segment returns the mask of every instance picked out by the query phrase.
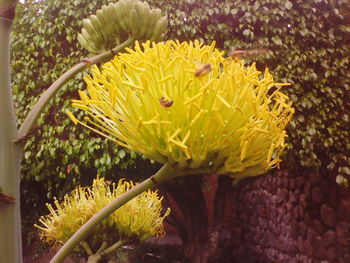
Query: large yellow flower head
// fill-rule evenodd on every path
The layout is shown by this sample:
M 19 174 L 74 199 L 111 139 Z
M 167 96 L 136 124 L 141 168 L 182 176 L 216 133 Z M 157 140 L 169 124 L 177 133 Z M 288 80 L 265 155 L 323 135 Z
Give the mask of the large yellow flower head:
M 263 74 L 257 70 L 254 64 L 246 68 L 241 60 L 224 57 L 222 52 L 215 48 L 215 42 L 210 46 L 195 42 L 180 42 L 168 41 L 164 43 L 136 43 L 134 49 L 127 49 L 128 53 L 120 54 L 100 68 L 93 66 L 91 74 L 86 76 L 87 90 L 79 92 L 81 99 L 73 101 L 73 106 L 84 110 L 86 114 L 85 121 L 79 121 L 70 112 L 69 114 L 74 122 L 78 122 L 113 140 L 120 145 L 143 154 L 161 163 L 169 163 L 175 166 L 191 168 L 206 167 L 213 172 L 229 174 L 235 177 L 241 177 L 258 175 L 277 165 L 280 161 L 279 156 L 286 146 L 285 141 L 286 133 L 284 129 L 290 120 L 293 112 L 289 98 L 281 92 L 279 87 L 287 84 L 275 83 L 267 68 Z
M 113 184 L 111 189 L 105 182 L 103 178 L 98 178 L 94 180 L 92 187 L 77 187 L 70 195 L 66 195 L 60 204 L 56 198 L 54 203 L 57 208 L 53 208 L 50 204 L 46 204 L 51 213 L 40 218 L 41 226 L 35 225 L 40 231 L 40 236 L 42 240 L 54 246 L 61 245 L 67 241 L 77 230 L 93 216 L 112 201 L 136 185 L 132 182 L 128 182 L 122 179 L 118 183 L 117 185 Z M 162 215 L 161 199 L 156 192 L 148 190 L 139 195 L 110 215 L 93 231 L 88 238 L 90 245 L 100 246 L 102 242 L 114 243 L 119 240 L 127 241 L 141 241 L 149 238 L 147 237 L 164 235 L 163 222 L 164 218 L 170 214 L 169 207 L 164 215 Z

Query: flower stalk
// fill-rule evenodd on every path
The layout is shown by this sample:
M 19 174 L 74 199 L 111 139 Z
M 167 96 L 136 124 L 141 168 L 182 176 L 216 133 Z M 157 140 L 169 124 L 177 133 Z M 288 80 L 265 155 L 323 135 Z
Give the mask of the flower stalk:
M 6 202 L 0 201 L 0 253 L 2 262 L 9 262 L 22 263 L 22 257 L 21 234 L 20 215 L 20 194 L 19 190 L 20 174 L 20 163 L 22 155 L 22 148 L 18 145 L 14 145 L 12 141 L 17 137 L 17 127 L 11 88 L 10 73 L 10 35 L 12 20 L 4 17 L 2 11 L 6 9 L 6 4 L 4 9 L 0 8 L 0 98 L 0 121 L 1 125 L 0 134 L 0 187 L 3 194 L 14 199 L 14 202 Z

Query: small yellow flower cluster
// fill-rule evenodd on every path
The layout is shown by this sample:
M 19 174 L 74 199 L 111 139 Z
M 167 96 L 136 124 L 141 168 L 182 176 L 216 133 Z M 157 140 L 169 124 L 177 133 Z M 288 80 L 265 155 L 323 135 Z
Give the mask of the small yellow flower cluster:
M 95 179 L 91 188 L 85 187 L 77 187 L 70 195 L 66 195 L 62 203 L 59 203 L 57 199 L 53 202 L 57 208 L 53 208 L 50 204 L 46 204 L 51 213 L 40 218 L 41 226 L 35 225 L 40 231 L 40 238 L 51 245 L 56 246 L 64 243 L 86 222 L 94 215 L 113 200 L 132 188 L 136 184 L 120 179 L 117 185 L 113 184 L 111 188 L 105 184 L 103 177 Z M 165 234 L 163 227 L 163 219 L 170 214 L 170 209 L 168 208 L 164 215 L 161 215 L 162 208 L 161 199 L 156 192 L 148 190 L 130 201 L 106 218 L 90 235 L 99 246 L 104 241 L 110 240 L 114 243 L 120 240 L 126 241 L 131 240 L 137 240 L 141 241 L 153 236 L 160 236 Z
M 290 120 L 294 111 L 288 97 L 280 92 L 280 87 L 289 84 L 275 83 L 267 68 L 263 74 L 257 70 L 254 64 L 246 68 L 241 60 L 224 57 L 222 52 L 215 48 L 215 43 L 209 46 L 197 42 L 180 42 L 168 41 L 164 43 L 136 43 L 134 49 L 127 49 L 128 53 L 118 55 L 99 69 L 96 65 L 91 69 L 92 74 L 85 76 L 87 91 L 79 91 L 80 100 L 73 100 L 73 106 L 84 110 L 86 114 L 85 121 L 81 121 L 75 118 L 72 113 L 68 113 L 75 124 L 79 123 L 114 141 L 119 145 L 141 153 L 161 163 L 168 163 L 181 168 L 192 168 L 207 167 L 213 172 L 229 174 L 237 178 L 258 175 L 279 164 L 279 157 L 286 146 L 285 141 L 286 133 L 284 129 Z

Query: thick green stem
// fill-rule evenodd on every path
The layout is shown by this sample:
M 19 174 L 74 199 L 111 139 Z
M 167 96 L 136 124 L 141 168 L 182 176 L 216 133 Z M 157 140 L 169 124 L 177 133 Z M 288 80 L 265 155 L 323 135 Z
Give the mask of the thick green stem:
M 13 140 L 17 137 L 16 117 L 15 117 L 10 78 L 10 33 L 12 20 L 0 17 L 0 122 L 1 126 L 0 133 L 0 186 L 3 193 L 15 199 L 15 203 L 0 202 L 0 262 L 22 263 L 21 233 L 20 216 L 20 196 L 19 192 L 20 180 L 20 168 L 21 152 L 22 148 L 21 144 L 13 144 Z
M 107 61 L 113 57 L 114 55 L 122 50 L 126 47 L 131 45 L 135 40 L 129 37 L 127 40 L 113 49 L 109 51 L 104 52 L 96 56 L 86 59 L 82 62 L 77 64 L 67 71 L 54 82 L 41 96 L 38 102 L 34 106 L 29 113 L 21 126 L 18 134 L 19 138 L 24 137 L 30 133 L 35 123 L 45 107 L 60 88 L 77 74 L 87 67 L 97 63 L 102 63 Z
M 138 195 L 156 185 L 180 175 L 185 174 L 186 171 L 179 169 L 174 168 L 171 164 L 165 164 L 157 173 L 134 187 L 130 190 L 119 197 L 113 201 L 90 219 L 69 239 L 52 259 L 49 263 L 60 263 L 73 251 L 74 247 L 78 245 L 102 220 L 112 213 L 117 209 Z

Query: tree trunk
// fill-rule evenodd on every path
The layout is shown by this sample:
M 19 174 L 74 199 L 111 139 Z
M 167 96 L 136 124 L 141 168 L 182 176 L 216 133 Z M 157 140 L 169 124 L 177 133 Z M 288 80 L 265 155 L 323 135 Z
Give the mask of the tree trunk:
M 12 19 L 14 15 L 15 3 L 4 8 L 4 2 L 0 0 L 0 123 L 1 127 L 0 132 L 0 185 L 2 194 L 14 199 L 13 203 L 5 200 L 0 201 L 0 248 L 1 262 L 22 263 L 21 231 L 20 218 L 20 196 L 19 192 L 20 180 L 20 165 L 22 148 L 20 144 L 12 142 L 17 138 L 16 116 L 15 117 L 10 78 L 10 32 L 12 23 Z

